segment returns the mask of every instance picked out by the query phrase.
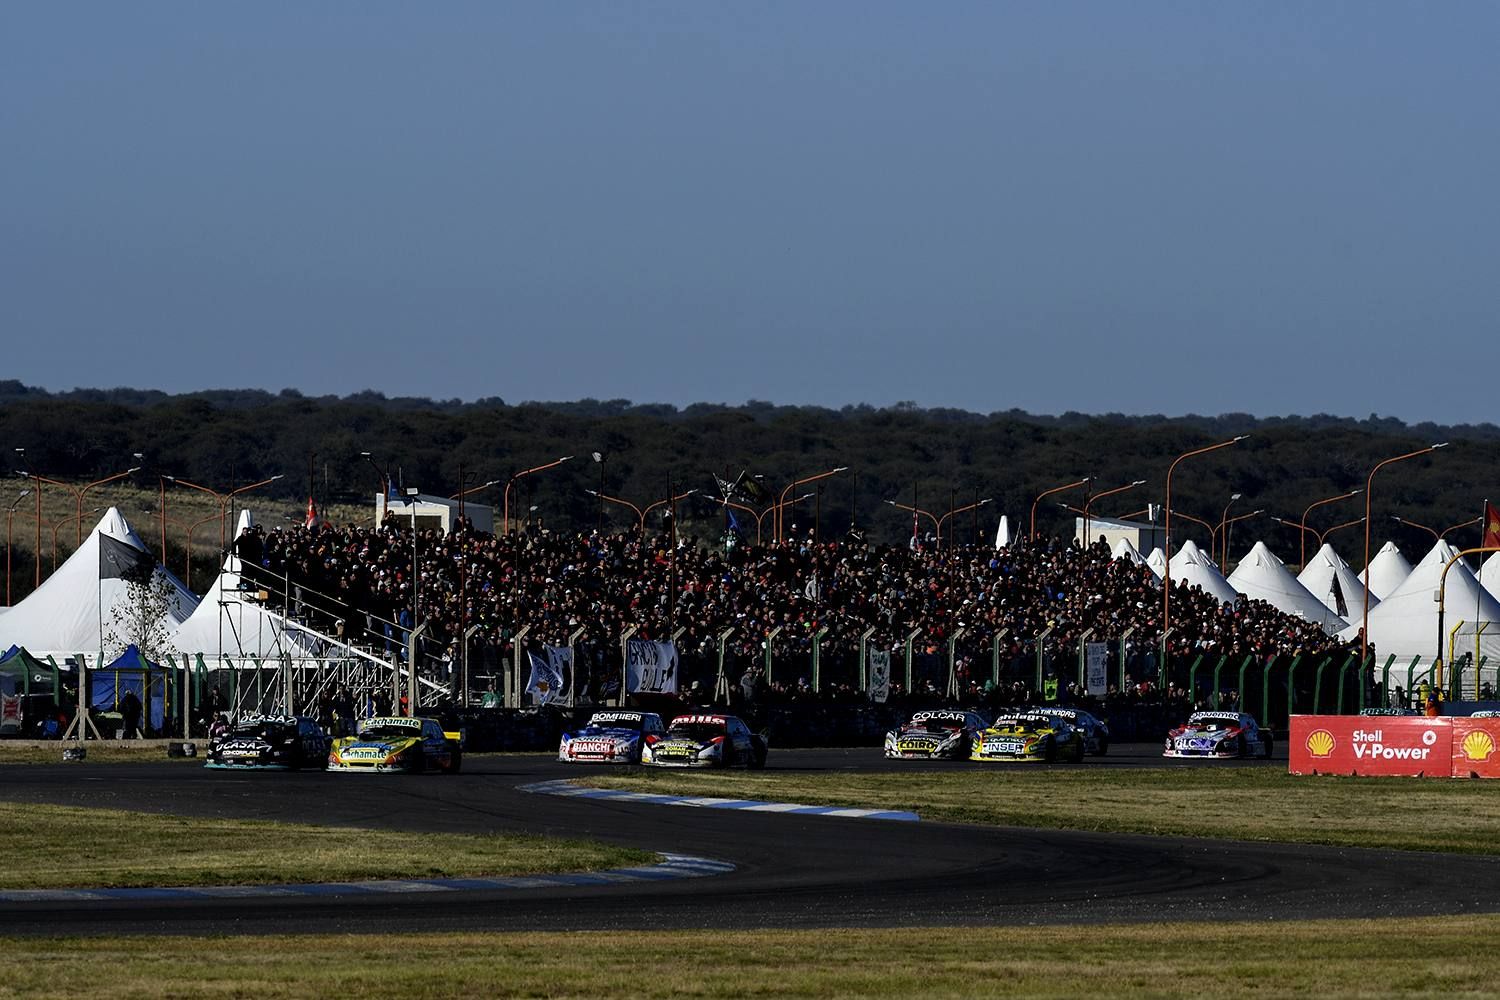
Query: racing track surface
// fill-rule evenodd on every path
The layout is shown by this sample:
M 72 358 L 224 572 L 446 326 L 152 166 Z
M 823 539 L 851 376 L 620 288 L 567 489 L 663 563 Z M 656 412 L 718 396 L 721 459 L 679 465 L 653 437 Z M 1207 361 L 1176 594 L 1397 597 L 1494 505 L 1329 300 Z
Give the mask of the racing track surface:
M 1500 859 L 1346 849 L 753 813 L 564 798 L 518 792 L 517 785 L 590 773 L 540 755 L 470 757 L 461 776 L 375 776 L 214 772 L 179 762 L 0 767 L 0 798 L 196 815 L 272 819 L 420 831 L 521 831 L 586 837 L 734 862 L 734 873 L 706 878 L 607 886 L 354 897 L 12 904 L 0 909 L 0 934 L 243 933 L 424 929 L 593 929 L 886 926 L 1396 916 L 1500 910 Z M 772 751 L 770 769 L 861 769 L 975 766 L 885 761 L 876 750 Z M 1117 747 L 1087 767 L 1162 766 L 1156 744 Z M 1225 766 L 1196 760 L 1179 766 Z

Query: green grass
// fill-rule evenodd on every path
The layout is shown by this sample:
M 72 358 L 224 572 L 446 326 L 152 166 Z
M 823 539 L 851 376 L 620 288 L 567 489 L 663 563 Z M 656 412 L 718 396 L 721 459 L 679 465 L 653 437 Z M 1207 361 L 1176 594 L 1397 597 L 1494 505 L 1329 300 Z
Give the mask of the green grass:
M 1279 769 L 1191 767 L 1129 769 L 1100 767 L 1036 769 L 974 767 L 970 770 L 938 771 L 917 767 L 895 773 L 813 772 L 661 772 L 644 769 L 625 774 L 598 774 L 577 780 L 583 785 L 670 794 L 720 796 L 915 811 L 925 820 L 994 825 L 1491 854 L 1500 853 L 1500 783 L 1455 780 L 1292 776 Z
M 201 819 L 86 808 L 0 802 L 0 888 L 180 886 L 537 874 L 592 870 L 655 862 L 655 854 L 594 843 L 510 834 L 416 834 L 243 820 Z
M 1280 924 L 1170 924 L 1059 928 L 994 927 L 902 930 L 771 931 L 607 932 L 198 938 L 0 939 L 7 960 L 0 996 L 135 997 L 450 997 L 454 996 L 591 997 L 624 993 L 654 997 L 1175 997 L 1202 992 L 1236 998 L 1318 997 L 1323 1000 L 1393 996 L 1492 997 L 1500 977 L 1500 951 L 1488 945 L 1500 934 L 1500 915 L 1382 921 L 1335 921 Z

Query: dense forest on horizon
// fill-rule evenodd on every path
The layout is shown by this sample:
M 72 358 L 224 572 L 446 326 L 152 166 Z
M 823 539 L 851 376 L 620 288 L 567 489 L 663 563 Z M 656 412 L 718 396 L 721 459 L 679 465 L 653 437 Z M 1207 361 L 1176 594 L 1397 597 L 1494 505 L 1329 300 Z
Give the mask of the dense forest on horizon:
M 1478 515 L 1487 496 L 1500 499 L 1500 428 L 1490 423 L 1450 427 L 1385 418 L 1126 415 L 1035 415 L 1012 409 L 985 414 L 913 406 L 821 408 L 750 401 L 742 406 L 638 404 L 623 399 L 509 404 L 497 398 L 472 401 L 389 398 L 377 392 L 311 398 L 294 391 L 220 390 L 178 394 L 120 388 L 54 392 L 0 380 L 0 438 L 10 474 L 23 470 L 79 485 L 141 464 L 137 485 L 155 490 L 160 472 L 224 491 L 278 474 L 275 498 L 367 505 L 379 486 L 379 466 L 401 485 L 450 496 L 460 487 L 499 481 L 566 455 L 572 461 L 517 481 L 510 498 L 513 514 L 531 511 L 548 528 L 588 530 L 601 516 L 594 489 L 645 507 L 673 491 L 698 490 L 679 510 L 681 526 L 708 540 L 719 537 L 725 519 L 710 501 L 715 477 L 760 476 L 774 497 L 792 481 L 844 465 L 849 471 L 796 491 L 813 494 L 787 518 L 798 530 L 841 535 L 855 525 L 872 541 L 897 543 L 911 534 L 911 515 L 886 503 L 914 504 L 939 516 L 982 498 L 991 500 L 978 513 L 954 516 L 958 540 L 989 539 L 1002 512 L 1024 530 L 1035 497 L 1050 488 L 1091 475 L 1094 494 L 1143 479 L 1144 486 L 1097 502 L 1092 514 L 1125 515 L 1162 501 L 1167 467 L 1182 452 L 1244 433 L 1239 445 L 1181 463 L 1173 479 L 1173 510 L 1217 524 L 1232 494 L 1243 494 L 1230 513 L 1267 512 L 1235 527 L 1233 556 L 1260 538 L 1290 562 L 1296 560 L 1299 531 L 1273 519 L 1297 520 L 1313 501 L 1361 488 L 1376 462 L 1440 441 L 1452 442 L 1443 451 L 1384 469 L 1375 482 L 1373 538 L 1396 540 L 1413 559 L 1432 545 L 1431 533 L 1393 521 L 1396 515 L 1440 531 Z M 1038 510 L 1038 530 L 1071 534 L 1074 516 L 1054 505 L 1059 500 L 1082 505 L 1083 488 L 1048 498 Z M 1308 525 L 1321 530 L 1363 515 L 1363 502 L 1352 499 L 1315 509 Z M 1362 533 L 1352 528 L 1330 539 L 1358 566 Z M 635 520 L 625 506 L 608 504 L 602 515 L 616 529 Z M 471 499 L 500 507 L 501 485 L 476 492 Z M 1461 546 L 1479 544 L 1477 526 L 1447 536 Z M 1184 520 L 1180 531 L 1204 544 L 1208 533 Z

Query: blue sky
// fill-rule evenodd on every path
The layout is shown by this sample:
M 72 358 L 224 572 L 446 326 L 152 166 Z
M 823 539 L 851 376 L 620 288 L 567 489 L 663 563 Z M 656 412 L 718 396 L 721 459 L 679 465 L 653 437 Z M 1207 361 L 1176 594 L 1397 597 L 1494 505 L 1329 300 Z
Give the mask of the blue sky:
M 172 391 L 232 387 L 522 400 L 626 398 L 639 402 L 896 403 L 992 410 L 1381 415 L 1446 422 L 1491 420 L 1500 310 L 1500 129 L 1495 128 L 1500 7 L 1490 3 L 804 3 L 9 3 L 0 8 L 0 316 L 6 342 L 0 376 L 50 388 L 126 385 Z

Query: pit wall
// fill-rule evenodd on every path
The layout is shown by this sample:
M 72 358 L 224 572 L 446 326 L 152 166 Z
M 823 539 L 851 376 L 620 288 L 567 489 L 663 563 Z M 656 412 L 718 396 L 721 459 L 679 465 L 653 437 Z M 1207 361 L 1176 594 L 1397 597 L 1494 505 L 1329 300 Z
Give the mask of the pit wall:
M 1303 775 L 1324 774 L 1456 778 L 1500 778 L 1500 718 L 1426 717 L 1300 715 L 1292 717 L 1289 744 L 1289 772 Z

